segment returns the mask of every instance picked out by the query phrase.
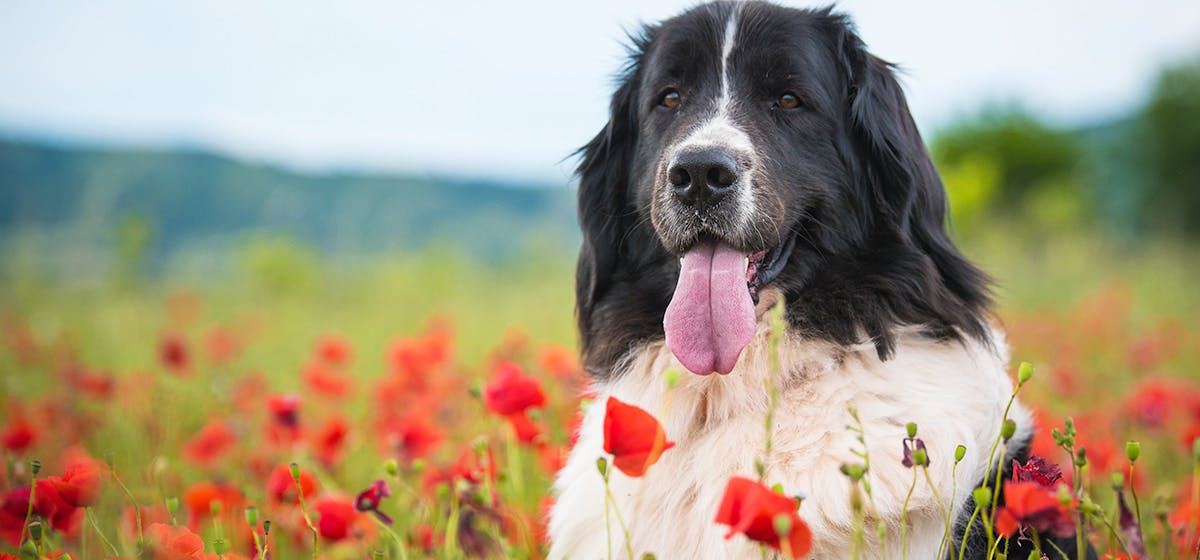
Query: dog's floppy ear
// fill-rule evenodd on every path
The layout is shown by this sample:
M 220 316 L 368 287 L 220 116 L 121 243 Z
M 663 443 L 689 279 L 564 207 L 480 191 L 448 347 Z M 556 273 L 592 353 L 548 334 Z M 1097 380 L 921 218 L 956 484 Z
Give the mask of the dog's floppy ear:
M 913 119 L 892 65 L 869 53 L 850 27 L 843 24 L 840 44 L 849 79 L 850 93 L 849 117 L 871 199 L 876 208 L 874 213 L 883 223 L 876 226 L 894 230 L 901 242 L 915 249 L 929 258 L 937 278 L 951 293 L 931 295 L 935 301 L 928 302 L 936 314 L 972 335 L 984 336 L 985 327 L 979 318 L 981 311 L 989 305 L 988 277 L 965 259 L 954 245 L 947 231 L 948 203 L 943 185 Z
M 626 233 L 630 213 L 628 185 L 638 125 L 636 103 L 641 49 L 639 44 L 639 51 L 633 55 L 611 102 L 609 120 L 603 130 L 581 149 L 582 159 L 577 171 L 579 176 L 578 211 L 583 237 L 577 266 L 576 303 L 584 355 L 589 351 L 592 317 L 595 305 L 610 287 L 621 258 L 621 244 Z

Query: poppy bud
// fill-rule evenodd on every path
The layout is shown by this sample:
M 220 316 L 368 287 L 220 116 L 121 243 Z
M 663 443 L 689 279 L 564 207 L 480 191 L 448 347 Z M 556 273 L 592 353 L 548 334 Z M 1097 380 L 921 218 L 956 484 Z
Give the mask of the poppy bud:
M 756 472 L 761 479 L 765 474 L 765 470 L 766 466 L 761 459 L 756 459 L 754 465 Z
M 32 521 L 28 526 L 28 528 L 31 540 L 36 542 L 42 540 L 43 526 L 40 521 Z
M 773 519 L 773 524 L 776 534 L 781 538 L 785 538 L 791 533 L 793 526 L 791 516 L 786 514 L 778 514 Z
M 1057 485 L 1057 498 L 1060 504 L 1064 506 L 1069 506 L 1072 501 L 1072 496 L 1068 486 L 1064 485 Z
M 397 476 L 398 470 L 398 462 L 394 459 L 389 459 L 384 465 L 386 473 L 391 476 Z
M 985 508 L 990 504 L 991 498 L 991 490 L 986 487 L 978 487 L 973 492 L 973 497 L 978 508 Z
M 179 498 L 175 496 L 171 496 L 166 498 L 166 506 L 173 519 L 178 512 L 180 504 Z
M 1016 427 L 1015 421 L 1011 419 L 1006 419 L 1002 425 L 1001 434 L 1002 439 L 1006 442 L 1010 440 L 1015 433 Z
M 223 508 L 222 502 L 219 500 L 214 500 L 210 502 L 210 510 L 213 516 L 220 516 Z
M 956 446 L 954 455 L 955 463 L 961 462 L 964 458 L 967 450 L 965 446 L 960 444 Z
M 601 457 L 596 460 L 596 465 L 597 469 L 603 478 L 607 476 L 607 460 L 605 457 Z
M 1074 463 L 1076 466 L 1081 468 L 1087 465 L 1086 448 L 1081 446 L 1077 451 Z
M 1126 454 L 1129 461 L 1133 463 L 1137 460 L 1140 455 L 1140 443 L 1136 441 L 1129 441 L 1126 445 Z
M 227 541 L 221 538 L 213 540 L 213 549 L 219 556 L 224 554 L 229 549 Z
M 1111 482 L 1114 489 L 1119 490 L 1123 487 L 1124 483 L 1124 475 L 1120 472 L 1112 472 L 1111 475 Z
M 1028 362 L 1023 362 L 1019 365 L 1018 372 L 1018 381 L 1019 385 L 1022 385 L 1028 381 L 1033 375 L 1033 366 Z
M 672 368 L 667 370 L 665 374 L 665 382 L 668 389 L 674 388 L 677 384 L 680 378 L 680 374 L 678 370 Z
M 654 554 L 647 552 L 642 555 L 641 560 L 656 560 L 656 558 Z
M 907 437 L 911 439 L 916 437 L 917 431 L 917 424 L 912 422 L 906 424 L 906 429 Z
M 923 447 L 919 447 L 913 451 L 912 454 L 913 464 L 920 466 L 926 466 L 928 463 L 928 457 L 926 449 Z
M 21 546 L 19 551 L 22 558 L 38 558 L 39 556 L 36 546 L 32 540 L 27 540 Z
M 268 519 L 263 521 L 264 536 L 269 535 L 272 522 Z
M 292 462 L 289 466 L 290 474 L 294 481 L 299 482 L 300 478 L 301 471 L 300 467 L 297 462 Z
M 245 509 L 245 518 L 247 523 L 251 526 L 257 526 L 258 520 L 258 511 L 256 507 L 250 506 Z
M 41 469 L 42 464 L 40 460 L 35 459 L 31 463 L 31 468 L 33 476 L 37 476 Z

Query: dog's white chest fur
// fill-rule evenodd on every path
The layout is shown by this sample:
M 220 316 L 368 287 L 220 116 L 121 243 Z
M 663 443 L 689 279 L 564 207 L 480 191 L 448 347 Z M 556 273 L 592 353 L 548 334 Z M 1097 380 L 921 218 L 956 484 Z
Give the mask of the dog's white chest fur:
M 896 356 L 880 363 L 871 344 L 849 349 L 824 342 L 785 336 L 778 349 L 782 372 L 776 376 L 780 396 L 773 426 L 773 451 L 763 459 L 767 484 L 780 483 L 786 493 L 805 496 L 799 513 L 815 535 L 812 558 L 848 558 L 854 516 L 850 505 L 850 483 L 839 467 L 862 462 L 852 451 L 862 449 L 847 426 L 853 422 L 848 407 L 858 409 L 870 458 L 874 508 L 889 527 L 885 544 L 870 538 L 863 558 L 899 557 L 901 509 L 915 472 L 901 464 L 905 423 L 916 422 L 930 458 L 929 474 L 942 500 L 952 506 L 951 521 L 984 474 L 989 450 L 998 433 L 1012 386 L 1006 373 L 1007 351 L 999 335 L 994 335 L 994 350 L 977 343 L 936 342 L 914 332 L 898 332 Z M 766 322 L 760 322 L 758 332 L 731 375 L 696 376 L 686 372 L 662 344 L 650 344 L 633 355 L 623 374 L 600 386 L 581 426 L 580 437 L 555 485 L 559 495 L 550 519 L 551 558 L 591 559 L 626 556 L 623 535 L 614 511 L 606 531 L 604 485 L 595 460 L 602 456 L 604 400 L 611 396 L 646 409 L 662 421 L 669 440 L 676 442 L 642 478 L 631 478 L 614 469 L 609 485 L 626 524 L 635 558 L 650 551 L 660 558 L 759 558 L 759 549 L 741 535 L 725 540 L 726 527 L 713 523 L 728 478 L 735 475 L 756 478 L 755 461 L 763 456 L 771 372 Z M 922 474 L 908 503 L 908 558 L 934 558 L 943 534 L 944 522 L 937 500 Z M 1009 414 L 1023 431 L 1030 429 L 1029 413 L 1016 403 Z M 968 451 L 952 482 L 954 448 L 964 444 Z M 667 389 L 665 371 L 673 368 L 682 372 L 676 387 Z

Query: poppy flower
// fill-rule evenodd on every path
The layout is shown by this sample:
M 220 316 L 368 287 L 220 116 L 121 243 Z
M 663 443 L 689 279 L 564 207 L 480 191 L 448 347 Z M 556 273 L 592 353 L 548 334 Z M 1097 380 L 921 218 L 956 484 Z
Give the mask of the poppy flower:
M 1034 482 L 1045 488 L 1052 488 L 1062 477 L 1062 471 L 1059 465 L 1048 462 L 1040 456 L 1031 454 L 1025 465 L 1021 465 L 1017 460 L 1013 460 L 1012 482 Z
M 17 416 L 12 418 L 9 424 L 0 431 L 0 444 L 6 450 L 16 453 L 21 453 L 36 443 L 38 437 L 38 433 L 33 424 L 30 423 L 21 416 Z
M 271 417 L 271 422 L 268 426 L 268 436 L 271 441 L 278 444 L 292 444 L 301 438 L 299 414 L 300 398 L 295 394 L 272 395 L 267 402 L 267 407 Z
M 524 375 L 520 367 L 512 362 L 504 362 L 495 368 L 491 382 L 485 387 L 483 396 L 486 407 L 494 413 L 504 416 L 523 412 L 529 408 L 544 406 L 546 398 L 538 379 Z
M 204 524 L 212 515 L 213 502 L 221 502 L 224 511 L 235 511 L 241 508 L 242 498 L 240 491 L 233 486 L 222 482 L 202 481 L 190 486 L 183 495 L 183 500 L 189 515 L 189 527 L 197 528 Z
M 1142 425 L 1149 428 L 1161 427 L 1165 425 L 1171 409 L 1171 402 L 1179 393 L 1178 388 L 1157 380 L 1148 380 L 1140 385 L 1128 399 L 1126 403 L 1127 411 Z
M 112 395 L 115 389 L 115 381 L 110 374 L 100 371 L 90 371 L 84 368 L 71 366 L 65 369 L 64 376 L 70 385 L 84 394 L 103 399 Z
M 609 397 L 606 404 L 606 414 L 604 420 L 604 451 L 613 455 L 613 464 L 629 477 L 640 477 L 656 462 L 664 451 L 674 446 L 674 442 L 667 441 L 665 433 L 660 423 L 646 411 L 636 406 L 626 404 L 613 397 Z
M 180 335 L 176 334 L 165 334 L 160 341 L 158 352 L 160 362 L 165 369 L 172 373 L 178 374 L 187 372 L 190 367 L 190 353 L 188 349 L 186 340 Z
M 89 507 L 94 503 L 101 489 L 102 475 L 102 466 L 96 461 L 87 460 L 73 463 L 61 477 L 52 477 L 48 478 L 63 501 L 75 507 Z
M 274 468 L 267 481 L 267 493 L 273 503 L 281 503 L 298 504 L 297 483 L 292 477 L 290 465 L 282 464 Z M 309 499 L 317 489 L 317 482 L 314 476 L 308 471 L 301 469 L 299 476 L 299 486 L 304 498 Z
M 543 431 L 539 424 L 530 419 L 528 415 L 524 413 L 517 413 L 505 417 L 509 422 L 513 429 L 519 442 L 527 444 L 534 444 Z
M 391 517 L 378 510 L 382 499 L 391 495 L 390 488 L 385 480 L 379 479 L 372 483 L 369 487 L 357 495 L 354 506 L 357 511 L 364 512 L 371 512 L 382 522 L 388 525 L 394 523 Z
M 381 428 L 384 443 L 389 452 L 406 460 L 410 461 L 425 457 L 434 451 L 445 437 L 445 432 L 435 425 L 423 414 L 412 413 L 396 419 Z
M 202 468 L 210 468 L 220 462 L 233 447 L 237 439 L 233 431 L 222 420 L 212 420 L 184 444 L 182 451 L 185 458 L 190 462 Z
M 349 430 L 349 425 L 345 419 L 335 416 L 326 421 L 320 429 L 316 431 L 312 444 L 313 453 L 321 463 L 327 467 L 332 467 L 340 460 Z
M 352 380 L 347 376 L 331 369 L 325 363 L 314 361 L 307 364 L 304 369 L 303 376 L 306 385 L 314 394 L 335 399 L 346 396 L 352 390 Z
M 323 496 L 312 505 L 318 516 L 317 526 L 318 534 L 323 538 L 333 541 L 340 541 L 350 534 L 350 530 L 358 514 L 353 504 L 346 498 L 335 496 Z
M 538 351 L 538 361 L 541 368 L 549 372 L 559 379 L 568 379 L 582 374 L 582 369 L 576 355 L 572 350 L 556 345 L 545 345 Z
M 1051 491 L 1036 482 L 1010 482 L 1004 486 L 1005 505 L 996 511 L 996 527 L 998 532 L 1005 537 L 1011 537 L 1023 528 L 1031 528 L 1043 534 L 1051 533 L 1057 536 L 1066 537 L 1074 534 L 1074 527 L 1065 508 Z
M 146 528 L 145 532 L 149 549 L 149 557 L 153 560 L 205 560 L 204 547 L 204 542 L 200 536 L 183 526 L 174 526 L 162 523 L 153 523 Z
M 740 532 L 750 539 L 767 545 L 776 550 L 783 550 L 786 538 L 787 550 L 794 559 L 807 555 L 812 546 L 812 533 L 808 526 L 797 514 L 798 504 L 794 499 L 773 491 L 757 481 L 736 476 L 730 478 L 715 518 L 716 522 L 731 527 L 724 538 L 729 539 Z M 784 515 L 789 521 L 790 532 L 782 537 L 778 534 L 776 518 Z
M 320 360 L 326 364 L 333 366 L 345 366 L 351 361 L 353 354 L 350 344 L 344 339 L 336 335 L 328 334 L 319 338 L 315 344 L 314 353 Z
M 230 328 L 217 326 L 207 332 L 204 339 L 206 352 L 211 362 L 218 365 L 229 363 L 240 354 L 242 347 L 237 335 Z

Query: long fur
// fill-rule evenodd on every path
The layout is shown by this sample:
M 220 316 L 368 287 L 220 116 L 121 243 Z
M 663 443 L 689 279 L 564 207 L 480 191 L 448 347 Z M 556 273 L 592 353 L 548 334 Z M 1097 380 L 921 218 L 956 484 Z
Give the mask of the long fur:
M 849 484 L 839 469 L 859 446 L 847 429 L 849 405 L 859 409 L 871 458 L 876 509 L 894 529 L 913 473 L 899 464 L 905 422 L 915 421 L 930 452 L 932 482 L 957 519 L 986 472 L 1009 459 L 986 461 L 1012 387 L 1006 373 L 1007 348 L 988 317 L 988 278 L 961 255 L 946 232 L 946 196 L 890 65 L 868 53 L 847 19 L 828 10 L 794 10 L 759 2 L 714 2 L 636 33 L 603 130 L 581 149 L 579 211 L 583 240 L 577 270 L 577 311 L 585 367 L 594 378 L 598 396 L 587 413 L 578 442 L 556 484 L 559 497 L 550 521 L 551 557 L 598 558 L 623 549 L 619 530 L 606 535 L 603 486 L 594 464 L 602 452 L 603 401 L 611 395 L 640 406 L 659 417 L 676 445 L 640 480 L 613 474 L 612 491 L 636 553 L 651 552 L 663 558 L 725 558 L 757 555 L 741 536 L 727 541 L 712 520 L 726 480 L 733 475 L 754 476 L 754 462 L 763 448 L 769 383 L 775 383 L 782 395 L 773 430 L 775 449 L 766 459 L 767 479 L 806 496 L 800 513 L 814 529 L 816 558 L 845 558 L 850 538 Z M 697 136 L 744 138 L 754 151 L 737 204 L 715 209 L 703 225 L 748 254 L 795 243 L 782 271 L 758 299 L 759 331 L 730 376 L 687 375 L 672 390 L 665 388 L 665 371 L 682 368 L 664 344 L 663 317 L 679 275 L 679 254 L 700 235 L 661 188 L 666 153 Z M 909 504 L 910 558 L 931 558 L 939 546 L 945 523 L 924 481 Z M 766 353 L 767 324 L 760 318 L 772 304 L 786 306 L 780 374 L 772 379 Z M 784 88 L 797 93 L 804 106 L 786 113 L 767 103 Z M 676 110 L 655 103 L 665 86 L 679 87 L 685 102 Z M 1011 413 L 1026 441 L 1033 426 L 1019 402 Z M 897 529 L 865 557 L 887 550 L 899 558 Z M 950 476 L 954 447 L 962 443 L 969 450 L 953 481 Z M 725 129 L 737 133 L 712 136 L 708 131 Z

